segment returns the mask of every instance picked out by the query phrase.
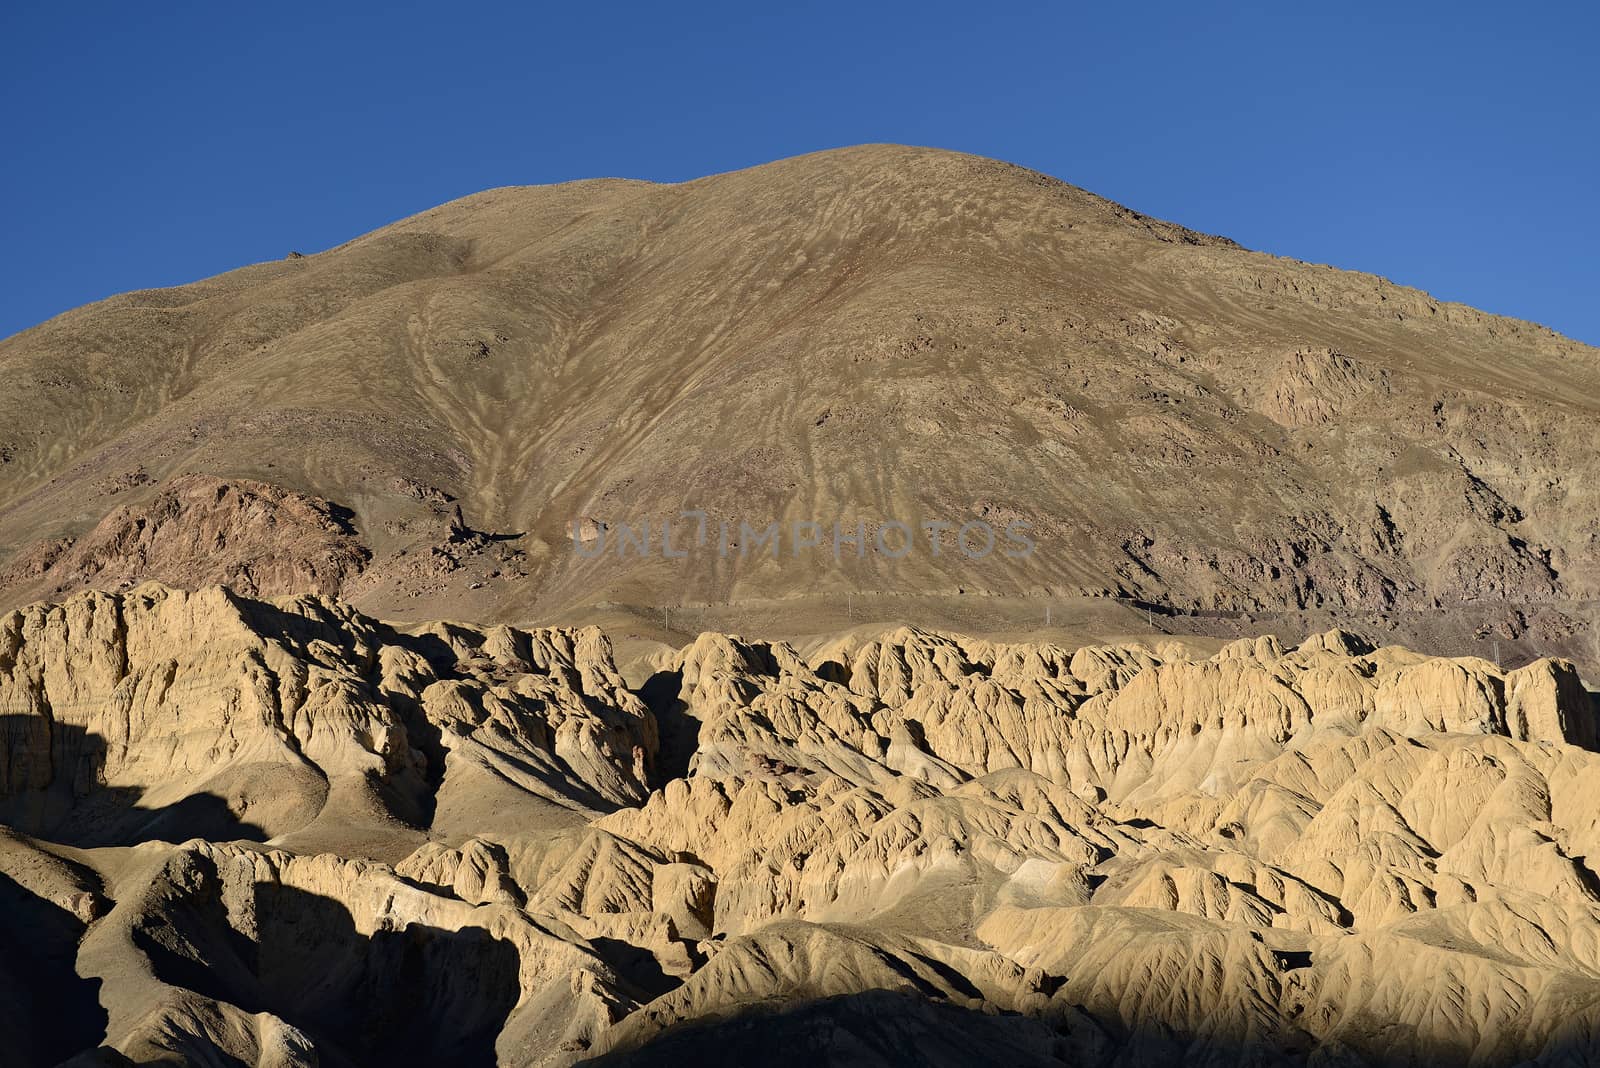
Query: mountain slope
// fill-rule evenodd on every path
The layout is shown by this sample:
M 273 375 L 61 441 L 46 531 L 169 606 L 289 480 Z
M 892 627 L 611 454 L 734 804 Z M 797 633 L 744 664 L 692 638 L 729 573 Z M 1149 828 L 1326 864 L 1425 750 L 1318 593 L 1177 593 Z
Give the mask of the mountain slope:
M 672 186 L 613 180 L 494 190 L 436 208 L 326 252 L 247 268 L 186 287 L 129 294 L 71 312 L 0 343 L 0 532 L 7 602 L 156 578 L 188 585 L 241 580 L 229 539 L 252 530 L 251 560 L 276 554 L 289 563 L 242 584 L 264 594 L 335 591 L 388 618 L 548 619 L 602 602 L 635 607 L 796 605 L 843 624 L 857 597 L 878 619 L 908 614 L 895 598 L 915 594 L 922 621 L 939 624 L 986 596 L 1036 623 L 1041 599 L 1124 597 L 1181 612 L 1332 612 L 1444 643 L 1474 636 L 1592 657 L 1585 625 L 1600 594 L 1600 492 L 1579 474 L 1596 468 L 1600 353 L 1532 325 L 1496 318 L 1367 276 L 1275 258 L 1145 217 L 1058 181 L 1002 163 L 928 149 L 864 145 Z M 901 559 L 871 543 L 888 519 L 1029 524 L 1032 555 L 964 557 L 947 532 L 936 556 L 926 535 Z M 608 523 L 653 524 L 651 556 L 582 558 L 569 539 L 575 520 L 593 535 Z M 676 548 L 698 531 L 683 509 L 705 512 L 709 536 L 682 559 L 662 558 L 659 524 L 673 519 Z M 833 522 L 866 525 L 866 552 L 831 552 Z M 793 522 L 821 522 L 823 549 L 791 554 Z M 784 524 L 776 561 L 738 532 Z

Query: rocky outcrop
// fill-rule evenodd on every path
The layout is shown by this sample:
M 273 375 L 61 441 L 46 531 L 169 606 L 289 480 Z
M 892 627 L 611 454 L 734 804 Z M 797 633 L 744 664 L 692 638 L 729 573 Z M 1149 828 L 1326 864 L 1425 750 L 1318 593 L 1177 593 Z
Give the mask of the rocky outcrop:
M 139 1064 L 152 1059 L 201 1060 L 206 1050 L 222 1049 L 247 1063 L 291 1065 L 449 1060 L 492 1064 L 496 1052 L 518 1063 L 548 1063 L 556 1054 L 582 1049 L 637 1004 L 623 981 L 577 934 L 557 922 L 532 918 L 508 903 L 473 903 L 415 888 L 387 868 L 328 856 L 302 857 L 192 842 L 140 879 L 91 937 L 99 959 L 143 959 L 149 972 L 110 1022 L 118 1050 Z
M 618 676 L 599 631 L 432 628 L 407 635 L 332 601 L 310 596 L 273 602 L 248 600 L 217 586 L 193 594 L 149 584 L 123 594 L 83 593 L 59 605 L 38 605 L 0 618 L 0 727 L 6 744 L 0 766 L 0 810 L 13 825 L 93 844 L 158 837 L 270 838 L 307 826 L 333 804 L 330 818 L 382 812 L 425 827 L 440 802 L 496 778 L 582 813 L 644 798 L 656 745 L 654 719 Z
M 8 606 L 33 597 L 53 597 L 87 588 L 117 592 L 147 580 L 193 589 L 221 583 L 251 597 L 307 593 L 335 595 L 364 568 L 372 556 L 351 525 L 349 511 L 320 498 L 251 479 L 221 479 L 207 475 L 183 474 L 168 481 L 149 503 L 117 507 L 82 537 L 45 541 L 20 554 L 0 575 L 0 596 Z
M 1 787 L 12 823 L 87 846 L 64 858 L 51 843 L 13 836 L 0 864 L 21 905 L 60 918 L 31 943 L 56 961 L 59 1002 L 79 1012 L 71 1033 L 105 1057 L 296 1066 L 415 1057 L 539 1064 L 770 1060 L 959 1063 L 1000 1053 L 1019 1062 L 1130 1066 L 1172 1059 L 1269 1064 L 1582 1063 L 1600 1049 L 1600 822 L 1591 792 L 1600 770 L 1594 701 L 1568 662 L 1546 659 L 1509 672 L 1476 658 L 1436 659 L 1332 630 L 1290 647 L 1272 638 L 1239 640 L 1205 656 L 1185 646 L 1003 644 L 905 627 L 821 644 L 809 658 L 788 645 L 709 633 L 656 659 L 649 710 L 622 680 L 600 632 L 434 624 L 401 632 L 321 597 L 274 601 L 145 587 L 120 595 L 88 594 L 0 619 L 0 693 L 8 723 Z M 199 797 L 236 821 L 189 842 L 170 833 L 198 819 Z M 665 778 L 662 737 L 683 748 L 681 774 Z

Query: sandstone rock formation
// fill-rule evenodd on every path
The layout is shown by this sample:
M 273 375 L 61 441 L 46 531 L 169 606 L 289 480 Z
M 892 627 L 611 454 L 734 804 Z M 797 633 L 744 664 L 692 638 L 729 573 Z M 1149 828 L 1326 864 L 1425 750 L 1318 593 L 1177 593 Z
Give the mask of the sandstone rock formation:
M 218 586 L 190 594 L 152 584 L 118 595 L 84 593 L 60 604 L 35 605 L 0 618 L 0 715 L 6 748 L 0 767 L 0 814 L 25 831 L 99 844 L 130 842 L 183 828 L 189 836 L 272 838 L 295 834 L 327 816 L 334 828 L 377 812 L 433 823 L 460 793 L 478 798 L 500 787 L 546 801 L 579 817 L 645 797 L 657 737 L 651 714 L 616 674 L 605 638 L 596 631 L 521 631 L 501 626 L 480 630 L 439 623 L 403 634 L 330 600 L 309 596 L 274 602 L 251 601 Z
M 1430 657 L 1334 630 L 1287 647 L 1272 637 L 1238 641 L 1210 653 L 1181 643 L 1084 646 L 990 641 L 906 627 L 848 634 L 809 651 L 712 632 L 654 655 L 647 682 L 630 688 L 598 630 L 384 624 L 328 597 L 256 600 L 216 587 L 192 593 L 152 585 L 27 607 L 0 620 L 1 805 L 0 894 L 7 898 L 0 1026 L 10 1063 L 326 1065 L 380 1063 L 975 1063 L 1134 1065 L 1161 1062 L 1339 1065 L 1589 1063 L 1600 1056 L 1600 771 L 1594 697 L 1560 659 L 1505 672 L 1483 659 Z

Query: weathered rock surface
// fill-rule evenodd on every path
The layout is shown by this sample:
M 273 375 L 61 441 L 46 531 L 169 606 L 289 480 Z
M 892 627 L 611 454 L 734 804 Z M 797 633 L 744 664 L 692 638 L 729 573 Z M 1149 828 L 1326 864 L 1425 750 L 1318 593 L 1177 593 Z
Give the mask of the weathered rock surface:
M 272 602 L 249 600 L 218 586 L 191 593 L 149 584 L 123 594 L 83 593 L 57 605 L 37 605 L 0 617 L 0 810 L 14 826 L 87 844 L 114 844 L 151 838 L 279 837 L 323 820 L 393 817 L 429 825 L 437 806 L 498 781 L 583 814 L 643 798 L 656 739 L 653 717 L 617 676 L 606 641 L 596 630 L 525 632 L 502 626 L 484 630 L 441 624 L 411 633 L 398 632 L 334 601 L 309 596 Z
M 649 709 L 623 681 L 600 632 L 432 624 L 400 631 L 323 597 L 259 601 L 225 591 L 148 587 L 31 607 L 0 620 L 4 812 L 19 832 L 0 841 L 0 891 L 14 899 L 0 930 L 9 943 L 0 1026 L 16 1063 L 239 1063 L 278 1067 L 427 1060 L 469 1064 L 676 1063 L 973 1063 L 1140 1065 L 1156 1060 L 1303 1065 L 1590 1063 L 1600 1051 L 1600 771 L 1594 698 L 1559 659 L 1504 671 L 1481 659 L 1437 659 L 1330 631 L 1287 649 L 1275 639 L 1237 641 L 1206 657 L 1184 647 L 999 643 L 907 628 L 847 637 L 812 652 L 710 632 L 657 658 Z

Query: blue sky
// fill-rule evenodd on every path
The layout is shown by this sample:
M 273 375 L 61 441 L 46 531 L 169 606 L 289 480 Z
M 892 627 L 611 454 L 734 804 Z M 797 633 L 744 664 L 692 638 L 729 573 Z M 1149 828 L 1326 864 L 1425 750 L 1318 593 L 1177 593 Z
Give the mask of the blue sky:
M 295 250 L 314 251 L 480 188 L 607 175 L 674 181 L 848 143 L 887 141 L 956 148 L 1034 167 L 1146 212 L 1276 253 L 1363 270 L 1600 344 L 1600 81 L 1594 74 L 1600 19 L 1596 5 L 1382 4 L 944 4 L 697 5 L 345 4 L 336 12 L 305 4 L 6 4 L 0 14 L 0 219 L 0 337 L 115 291 L 180 283 Z

